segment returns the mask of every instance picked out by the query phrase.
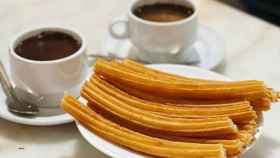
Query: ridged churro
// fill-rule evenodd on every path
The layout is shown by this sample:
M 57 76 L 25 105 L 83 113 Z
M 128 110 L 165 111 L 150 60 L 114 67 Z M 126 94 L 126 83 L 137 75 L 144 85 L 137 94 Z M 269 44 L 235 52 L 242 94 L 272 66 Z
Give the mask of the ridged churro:
M 256 121 L 251 121 L 251 122 L 246 124 L 240 125 L 238 126 L 239 130 L 241 130 L 246 131 L 252 135 L 254 135 L 256 133 L 257 125 Z
M 210 144 L 188 143 L 178 142 L 165 140 L 157 138 L 150 137 L 130 130 L 122 127 L 109 121 L 105 119 L 100 115 L 86 107 L 82 105 L 72 97 L 68 96 L 65 96 L 62 101 L 62 107 L 65 111 L 69 113 L 78 120 L 91 131 L 117 144 L 124 146 L 133 150 L 137 151 L 151 155 L 163 157 L 168 157 L 181 158 L 185 157 L 194 158 L 225 158 L 225 152 L 221 144 Z
M 226 149 L 226 153 L 228 156 L 232 156 L 237 155 L 242 151 L 244 147 L 244 143 L 241 140 L 237 139 L 228 140 L 224 139 L 199 139 L 195 138 L 179 137 L 174 138 L 168 137 L 168 140 L 184 142 L 188 142 L 204 144 L 223 144 L 225 149 Z M 167 139 L 166 136 L 165 139 Z
M 213 118 L 190 119 L 188 118 L 173 118 L 159 115 L 138 109 L 127 104 L 122 101 L 112 97 L 104 92 L 98 87 L 94 87 L 88 88 L 86 85 L 82 87 L 81 95 L 90 102 L 102 108 L 108 112 L 139 125 L 156 130 L 168 132 L 168 133 L 189 136 L 195 136 L 200 137 L 213 136 L 225 134 L 236 134 L 237 131 L 235 126 L 231 120 L 227 117 Z
M 203 105 L 222 104 L 233 103 L 243 101 L 247 101 L 243 99 L 236 99 L 216 100 L 204 100 L 180 98 L 180 99 L 169 98 L 158 96 L 150 95 L 150 93 L 149 93 L 134 89 L 135 88 L 128 87 L 117 82 L 112 81 L 113 84 L 120 89 L 136 97 L 154 102 L 162 103 L 180 106 L 184 106 L 184 104 L 193 104 L 199 106 Z M 253 106 L 256 111 L 267 111 L 270 109 L 272 101 L 268 98 L 267 97 L 263 97 L 252 101 L 250 101 L 250 105 Z
M 252 102 L 251 103 L 251 104 L 254 108 L 256 111 L 268 111 L 271 107 L 271 103 L 272 101 L 268 98 L 261 98 L 257 100 L 255 100 Z
M 217 105 L 208 106 L 208 107 L 201 105 L 190 105 L 180 106 L 180 107 L 172 105 L 156 103 L 137 98 L 130 95 L 124 92 L 95 75 L 90 79 L 90 83 L 85 84 L 88 88 L 96 86 L 109 94 L 113 97 L 117 98 L 125 102 L 130 105 L 140 109 L 157 113 L 163 115 L 167 116 L 180 117 L 192 117 L 196 118 L 207 117 L 224 117 L 229 116 L 235 123 L 242 122 L 248 122 L 256 118 L 256 114 L 255 112 L 247 101 L 233 103 L 232 105 L 223 104 Z
M 126 59 L 120 62 L 116 61 L 112 61 L 111 64 L 112 66 L 121 68 L 122 69 L 129 71 L 134 71 L 134 73 L 138 73 L 142 75 L 146 75 L 154 78 L 168 81 L 173 82 L 194 82 L 202 84 L 220 83 L 221 84 L 228 82 L 229 81 L 223 81 L 209 80 L 194 78 L 184 77 L 176 75 L 163 72 L 153 69 L 147 67 L 142 64 L 135 62 L 129 59 Z M 277 101 L 279 93 L 274 91 L 270 88 L 266 88 L 267 93 L 268 97 L 264 97 L 257 100 L 254 100 L 250 103 L 258 110 L 266 111 L 270 109 L 271 102 L 276 101 Z M 203 104 L 208 104 L 212 102 L 207 101 Z M 252 85 L 256 81 L 251 81 Z M 184 100 L 186 101 L 191 102 L 190 100 Z M 198 101 L 194 101 L 192 102 L 196 102 L 200 103 Z M 228 100 L 224 101 L 227 102 Z M 204 102 L 199 101 L 202 103 Z M 248 84 L 250 83 L 245 83 Z
M 95 73 L 104 77 L 108 80 L 113 80 L 129 87 L 153 93 L 154 95 L 170 97 L 179 98 L 183 98 L 206 99 L 210 100 L 219 99 L 230 99 L 237 98 L 249 100 L 252 100 L 266 96 L 266 88 L 262 81 L 254 81 L 254 84 L 250 83 L 253 81 L 228 82 L 223 84 L 201 84 L 192 82 L 190 83 L 184 83 L 170 82 L 163 80 L 158 79 L 154 79 L 139 75 L 112 67 L 108 61 L 101 59 L 97 59 L 95 66 Z M 157 89 L 157 91 L 154 90 Z
M 189 78 L 173 74 L 167 73 L 157 70 L 148 68 L 144 66 L 144 65 L 129 59 L 124 59 L 121 63 L 129 69 L 139 73 L 145 74 L 156 78 L 161 78 L 161 79 L 177 81 L 186 82 L 190 82 L 195 81 L 193 82 L 208 83 L 223 83 L 228 81 L 223 81 L 209 80 L 194 78 Z
M 124 127 L 143 134 L 154 137 L 168 140 L 184 142 L 193 142 L 200 143 L 205 144 L 203 143 L 210 144 L 223 144 L 226 150 L 227 155 L 235 155 L 240 153 L 246 145 L 247 141 L 246 142 L 243 140 L 248 140 L 248 137 L 244 138 L 240 136 L 240 132 L 239 131 L 237 135 L 228 135 L 222 136 L 222 135 L 214 137 L 201 138 L 189 137 L 175 135 L 171 135 L 167 133 L 164 133 L 152 130 L 148 128 L 144 128 L 140 126 L 136 125 L 132 123 L 128 120 L 123 119 L 117 116 L 111 114 L 105 111 L 101 108 L 95 104 L 89 103 L 88 105 L 91 109 L 95 111 L 101 115 L 105 118 L 110 120 Z

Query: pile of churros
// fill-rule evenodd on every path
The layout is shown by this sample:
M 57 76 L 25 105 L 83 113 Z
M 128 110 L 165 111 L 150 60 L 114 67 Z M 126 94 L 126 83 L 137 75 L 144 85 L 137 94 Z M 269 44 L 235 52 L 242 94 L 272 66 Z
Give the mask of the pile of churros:
M 94 67 L 94 72 L 88 81 L 85 82 L 81 90 L 81 96 L 87 101 L 87 105 L 84 105 L 76 99 L 71 96 L 65 96 L 62 100 L 62 108 L 87 128 L 96 134 L 110 141 L 122 146 L 152 157 L 185 158 L 216 158 L 235 157 L 239 155 L 248 145 L 254 141 L 254 137 L 258 124 L 259 117 L 262 116 L 262 112 L 270 109 L 272 103 L 277 101 L 280 98 L 279 93 L 268 87 L 261 81 L 254 80 L 242 81 L 221 81 L 207 80 L 188 77 L 183 77 L 167 73 L 152 69 L 129 59 L 108 61 L 104 59 L 98 59 Z

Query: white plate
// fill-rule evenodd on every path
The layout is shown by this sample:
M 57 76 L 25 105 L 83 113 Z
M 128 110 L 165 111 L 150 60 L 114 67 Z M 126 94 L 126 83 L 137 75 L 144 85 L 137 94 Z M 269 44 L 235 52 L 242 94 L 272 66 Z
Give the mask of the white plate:
M 213 69 L 217 66 L 223 61 L 225 52 L 225 42 L 216 31 L 204 25 L 200 24 L 198 28 L 198 35 L 197 40 L 194 45 L 190 50 L 183 52 L 181 56 L 175 57 L 168 57 L 168 62 L 159 62 L 162 63 L 176 63 L 185 64 L 192 63 L 199 58 L 200 62 L 196 64 L 192 64 L 190 65 L 200 67 L 206 69 Z M 141 56 L 142 53 L 131 43 L 129 39 L 120 40 L 113 37 L 108 33 L 107 33 L 104 40 L 102 44 L 101 52 L 99 52 L 103 54 L 97 54 L 97 55 L 114 57 L 115 56 L 119 58 L 125 58 L 127 57 L 136 60 L 144 61 Z M 153 57 L 150 54 L 149 56 L 156 59 L 153 60 L 158 60 L 158 57 Z M 155 63 L 151 58 L 149 63 Z M 179 60 L 181 61 L 176 61 Z
M 140 155 L 140 154 L 124 148 L 114 144 L 106 140 L 91 132 L 78 122 L 76 120 L 76 124 L 79 130 L 82 135 L 89 143 L 102 152 L 107 155 L 111 157 L 118 158 L 144 158 L 144 156 Z M 206 70 L 194 67 L 188 66 L 179 65 L 165 64 L 153 64 L 155 65 L 150 65 L 148 66 L 159 70 L 184 76 L 185 75 L 200 78 L 216 80 L 223 80 L 230 81 L 230 79 L 222 75 Z M 248 151 L 249 149 L 253 147 L 255 143 L 253 143 L 245 149 L 244 152 Z M 258 139 L 261 133 L 260 128 L 255 136 L 256 139 Z
M 47 108 L 40 109 L 40 114 L 39 112 L 38 116 L 28 118 L 26 117 L 21 117 L 14 114 L 8 111 L 5 100 L 6 100 L 6 97 L 3 92 L 1 86 L 0 87 L 0 118 L 13 122 L 21 124 L 36 126 L 47 126 L 63 124 L 68 123 L 73 121 L 73 119 L 70 115 L 63 112 L 59 107 L 57 108 L 51 108 L 47 109 Z M 6 58 L 1 60 L 4 62 L 5 67 L 8 71 L 9 74 L 9 66 L 8 59 L 7 60 Z

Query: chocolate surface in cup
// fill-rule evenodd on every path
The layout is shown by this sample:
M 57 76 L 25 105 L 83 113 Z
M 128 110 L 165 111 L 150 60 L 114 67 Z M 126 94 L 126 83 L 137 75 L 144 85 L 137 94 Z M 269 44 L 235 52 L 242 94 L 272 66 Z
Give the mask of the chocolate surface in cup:
M 167 3 L 154 3 L 156 4 L 152 4 L 140 6 L 134 9 L 133 12 L 136 16 L 142 19 L 150 21 L 159 22 L 171 22 L 175 21 L 182 20 L 192 15 L 194 12 L 193 8 L 190 6 L 186 6 L 177 4 Z
M 59 32 L 51 31 L 46 31 L 41 33 L 34 36 L 28 38 L 24 40 L 17 45 L 15 49 L 16 54 L 24 58 L 26 58 L 32 60 L 43 61 L 47 61 L 59 59 L 69 56 L 73 54 L 79 50 L 81 46 L 81 43 L 68 34 Z

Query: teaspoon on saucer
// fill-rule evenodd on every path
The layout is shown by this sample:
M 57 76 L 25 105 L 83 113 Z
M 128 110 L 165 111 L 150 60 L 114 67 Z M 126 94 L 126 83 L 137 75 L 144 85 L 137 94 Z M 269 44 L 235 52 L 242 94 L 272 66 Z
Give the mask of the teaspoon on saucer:
M 0 82 L 3 90 L 7 98 L 6 101 L 8 108 L 9 111 L 13 113 L 21 115 L 28 116 L 36 115 L 39 111 L 38 105 L 29 102 L 29 101 L 21 99 L 17 96 L 15 92 L 15 88 L 13 86 L 1 61 L 0 62 Z M 36 98 L 38 101 L 42 99 L 43 98 L 39 96 L 29 92 L 25 91 L 26 94 L 27 92 L 29 96 L 32 96 L 32 98 Z

